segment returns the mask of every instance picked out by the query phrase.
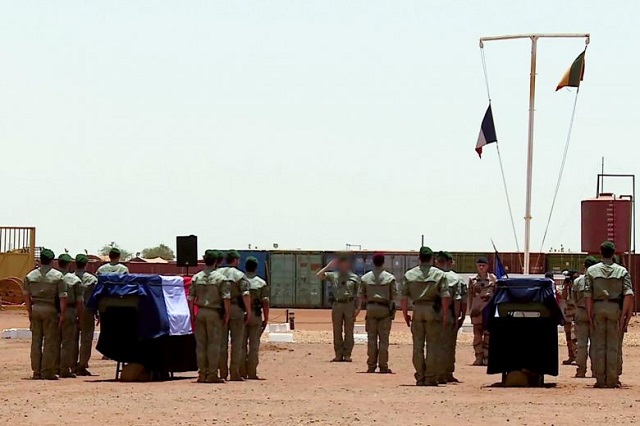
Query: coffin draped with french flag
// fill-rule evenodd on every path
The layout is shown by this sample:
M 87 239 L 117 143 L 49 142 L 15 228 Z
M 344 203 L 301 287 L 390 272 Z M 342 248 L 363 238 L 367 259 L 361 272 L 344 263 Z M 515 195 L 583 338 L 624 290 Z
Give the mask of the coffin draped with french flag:
M 192 281 L 189 277 L 136 274 L 121 275 L 116 274 L 98 275 L 98 283 L 94 292 L 86 306 L 100 312 L 100 335 L 96 349 L 111 360 L 127 363 L 138 363 L 153 371 L 170 372 L 196 371 L 195 340 L 187 299 L 188 289 Z

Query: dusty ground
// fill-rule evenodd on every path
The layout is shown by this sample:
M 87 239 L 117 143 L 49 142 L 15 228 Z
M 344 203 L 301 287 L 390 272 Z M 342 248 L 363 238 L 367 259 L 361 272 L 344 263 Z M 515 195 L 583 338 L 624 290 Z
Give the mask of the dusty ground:
M 402 424 L 408 425 L 469 424 L 491 424 L 570 425 L 586 423 L 595 424 L 633 424 L 639 422 L 640 384 L 640 321 L 635 322 L 626 340 L 624 390 L 594 390 L 592 379 L 573 380 L 574 367 L 562 367 L 559 378 L 546 378 L 556 386 L 545 389 L 508 389 L 491 387 L 500 377 L 486 375 L 482 368 L 468 366 L 473 357 L 469 334 L 463 333 L 460 338 L 457 375 L 464 383 L 436 388 L 416 388 L 412 377 L 410 336 L 404 323 L 394 324 L 391 354 L 392 375 L 362 375 L 365 368 L 365 345 L 356 345 L 353 364 L 329 364 L 333 349 L 329 343 L 329 316 L 327 311 L 297 311 L 296 344 L 265 345 L 259 371 L 266 381 L 212 385 L 196 385 L 194 374 L 180 374 L 177 380 L 161 383 L 130 384 L 113 382 L 115 363 L 94 358 L 91 369 L 98 377 L 47 382 L 29 380 L 29 341 L 0 340 L 0 424 L 45 425 L 63 424 L 136 425 L 146 424 L 181 425 L 201 424 L 268 425 L 328 424 L 337 425 Z M 23 312 L 0 311 L 0 328 L 27 327 L 27 318 Z M 275 321 L 282 312 L 274 312 Z M 566 354 L 561 346 L 561 357 Z

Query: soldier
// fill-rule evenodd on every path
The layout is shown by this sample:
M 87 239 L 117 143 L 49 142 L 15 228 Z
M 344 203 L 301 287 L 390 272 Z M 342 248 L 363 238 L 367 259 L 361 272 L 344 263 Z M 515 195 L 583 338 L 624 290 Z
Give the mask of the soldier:
M 396 309 L 395 300 L 398 292 L 395 277 L 384 269 L 385 258 L 383 253 L 375 253 L 373 259 L 374 269 L 362 276 L 358 289 L 359 302 L 358 307 L 366 306 L 366 327 L 368 335 L 368 348 L 367 373 L 375 373 L 378 366 L 381 374 L 389 374 L 393 372 L 388 367 L 389 353 L 389 338 L 392 324 Z M 360 312 L 356 309 L 355 316 Z
M 584 296 L 587 313 L 593 332 L 592 337 L 593 353 L 592 360 L 594 367 L 596 379 L 595 388 L 605 388 L 619 387 L 620 351 L 620 340 L 624 331 L 627 327 L 631 317 L 633 301 L 633 292 L 631 280 L 628 271 L 623 267 L 614 263 L 612 259 L 615 253 L 615 245 L 607 241 L 601 245 L 602 262 L 592 266 L 586 271 Z
M 224 379 L 229 375 L 231 381 L 242 381 L 244 380 L 240 374 L 243 353 L 242 346 L 244 337 L 245 327 L 251 319 L 251 308 L 250 283 L 245 274 L 237 268 L 240 256 L 236 250 L 229 250 L 226 255 L 226 262 L 227 266 L 219 268 L 218 272 L 225 276 L 229 284 L 231 297 L 230 306 L 230 315 L 228 323 L 223 329 L 221 344 L 221 350 L 219 363 L 220 377 Z M 228 356 L 229 336 L 231 340 L 231 357 L 230 368 L 228 362 L 229 354 Z
M 474 336 L 473 343 L 475 357 L 474 366 L 479 366 L 488 365 L 489 332 L 484 330 L 482 312 L 493 296 L 495 290 L 496 276 L 488 272 L 489 261 L 486 258 L 482 257 L 477 260 L 476 265 L 478 274 L 469 281 L 468 303 L 471 307 L 470 313 Z
M 332 289 L 332 311 L 333 343 L 335 356 L 331 362 L 352 362 L 352 353 L 354 345 L 354 326 L 357 313 L 354 301 L 356 296 L 359 279 L 357 275 L 351 272 L 351 258 L 346 254 L 341 254 L 335 259 L 330 262 L 316 274 L 320 279 L 329 281 Z M 337 264 L 338 272 L 326 272 Z
M 112 273 L 123 274 L 128 274 L 129 272 L 128 268 L 124 265 L 120 263 L 120 259 L 121 253 L 119 249 L 113 246 L 110 250 L 108 255 L 110 259 L 110 262 L 99 267 L 97 271 L 97 275 Z
M 79 361 L 76 372 L 77 376 L 92 376 L 88 369 L 92 350 L 93 338 L 97 316 L 97 312 L 87 307 L 86 304 L 93 293 L 98 279 L 93 275 L 85 271 L 86 266 L 88 262 L 88 257 L 84 254 L 78 254 L 75 259 L 76 267 L 75 274 L 81 281 L 82 293 L 85 304 L 83 308 L 80 323 L 80 338 Z
M 205 263 L 204 270 L 196 274 L 192 279 L 188 297 L 191 316 L 196 318 L 195 322 L 196 352 L 199 373 L 197 383 L 224 383 L 224 379 L 218 376 L 218 370 L 221 346 L 222 330 L 229 321 L 231 309 L 229 283 L 223 275 L 215 270 L 216 254 L 215 250 L 206 250 L 203 258 Z M 198 305 L 198 312 L 196 317 L 194 305 Z
M 573 295 L 573 283 L 575 272 L 573 271 L 567 271 L 565 277 L 562 292 L 562 296 L 564 303 L 564 308 L 565 322 L 564 327 L 567 345 L 568 355 L 568 359 L 563 361 L 563 365 L 570 365 L 574 363 L 576 359 L 577 341 L 574 322 L 577 308 L 576 307 Z
M 59 256 L 58 261 L 59 271 L 64 274 L 63 280 L 66 286 L 67 298 L 67 306 L 61 331 L 60 370 L 60 378 L 75 378 L 76 374 L 73 372 L 76 368 L 78 357 L 78 324 L 83 315 L 83 308 L 84 304 L 82 282 L 74 273 L 69 272 L 69 265 L 73 262 L 73 258 L 66 253 Z
M 587 358 L 591 351 L 589 321 L 586 310 L 584 291 L 585 289 L 585 276 L 583 274 L 574 280 L 572 290 L 573 301 L 576 305 L 575 328 L 577 340 L 576 361 L 577 367 L 576 378 L 585 378 L 587 369 Z M 585 260 L 584 264 L 585 270 L 598 263 L 596 258 L 589 256 Z M 592 371 L 593 373 L 593 359 L 591 362 Z
M 436 267 L 445 272 L 446 280 L 450 295 L 453 302 L 450 307 L 450 323 L 447 328 L 443 330 L 443 343 L 440 347 L 442 360 L 445 366 L 445 374 L 438 377 L 439 384 L 452 383 L 457 383 L 460 381 L 455 378 L 453 374 L 455 370 L 455 354 L 459 320 L 460 316 L 462 296 L 462 291 L 461 278 L 454 272 L 450 270 L 453 262 L 453 258 L 451 254 L 447 252 L 440 251 L 436 256 Z
M 241 375 L 250 380 L 259 380 L 257 373 L 257 367 L 259 363 L 259 357 L 260 339 L 262 334 L 267 326 L 269 317 L 269 288 L 266 282 L 255 273 L 258 267 L 258 260 L 254 257 L 248 257 L 245 262 L 245 268 L 247 277 L 250 283 L 250 289 L 253 314 L 249 323 L 245 329 L 243 344 L 243 355 L 241 367 Z
M 25 278 L 23 291 L 32 334 L 31 353 L 31 365 L 34 379 L 58 380 L 56 375 L 59 367 L 56 362 L 60 349 L 60 331 L 67 307 L 67 294 L 62 272 L 52 269 L 51 262 L 56 257 L 50 249 L 42 249 L 40 255 L 40 267 L 30 272 Z M 56 306 L 56 299 L 59 299 L 59 306 Z
M 221 268 L 224 263 L 225 257 L 225 252 L 220 250 L 215 250 L 216 260 L 214 267 L 215 267 L 215 269 Z
M 405 321 L 411 329 L 413 340 L 413 361 L 417 386 L 438 386 L 438 376 L 443 374 L 445 368 L 438 356 L 438 348 L 442 343 L 443 329 L 447 328 L 449 324 L 450 295 L 444 272 L 432 266 L 433 251 L 427 247 L 421 247 L 419 256 L 421 265 L 408 271 L 405 275 L 405 283 L 402 290 L 402 309 Z M 408 314 L 408 303 L 409 297 L 413 302 L 413 317 Z M 425 342 L 427 347 L 427 354 L 425 359 Z

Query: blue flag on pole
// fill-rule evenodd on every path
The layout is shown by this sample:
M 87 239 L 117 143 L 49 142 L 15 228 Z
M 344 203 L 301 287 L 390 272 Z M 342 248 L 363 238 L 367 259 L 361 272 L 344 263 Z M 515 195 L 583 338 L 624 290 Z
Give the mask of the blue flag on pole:
M 494 269 L 494 275 L 499 279 L 504 278 L 508 278 L 508 274 L 507 274 L 498 252 L 496 250 L 495 254 Z
M 482 150 L 485 145 L 492 143 L 497 142 L 497 138 L 495 128 L 492 112 L 491 104 L 489 104 L 481 125 L 481 127 L 477 142 L 476 149 L 475 149 L 481 159 L 482 154 Z

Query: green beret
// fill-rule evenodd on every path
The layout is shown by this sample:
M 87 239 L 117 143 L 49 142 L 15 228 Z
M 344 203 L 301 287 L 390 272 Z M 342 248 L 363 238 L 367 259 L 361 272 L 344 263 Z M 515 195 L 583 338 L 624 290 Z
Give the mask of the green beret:
M 218 250 L 214 250 L 216 254 L 216 260 L 217 260 L 221 261 L 225 259 L 225 255 L 224 251 Z
M 615 251 L 615 245 L 613 242 L 609 241 L 606 241 L 601 244 L 601 249 L 604 249 L 611 250 Z
M 258 262 L 258 259 L 256 257 L 250 256 L 245 261 L 245 265 L 249 264 L 250 263 L 255 263 L 257 266 Z
M 55 257 L 55 255 L 53 251 L 49 249 L 43 248 L 40 252 L 40 258 L 43 259 L 53 260 Z
M 426 246 L 424 246 L 420 248 L 419 255 L 422 256 L 433 256 L 433 252 L 432 249 Z
M 442 259 L 446 261 L 452 261 L 453 259 L 451 253 L 444 251 L 439 251 L 436 255 L 436 256 L 438 259 Z
M 588 267 L 592 266 L 598 263 L 598 259 L 593 256 L 589 256 L 585 259 L 584 264 L 587 268 Z
M 120 256 L 121 255 L 121 251 L 116 247 L 112 247 L 109 252 L 109 256 L 114 255 Z
M 66 253 L 59 255 L 58 260 L 60 262 L 71 263 L 73 262 L 73 258 L 68 254 Z
M 213 260 L 217 259 L 218 251 L 209 249 L 205 251 L 203 258 L 206 260 Z
M 77 263 L 88 263 L 88 256 L 85 254 L 78 254 L 77 256 L 76 254 L 75 261 Z
M 233 249 L 226 252 L 226 258 L 229 259 L 239 259 L 240 257 L 240 255 L 238 251 Z

